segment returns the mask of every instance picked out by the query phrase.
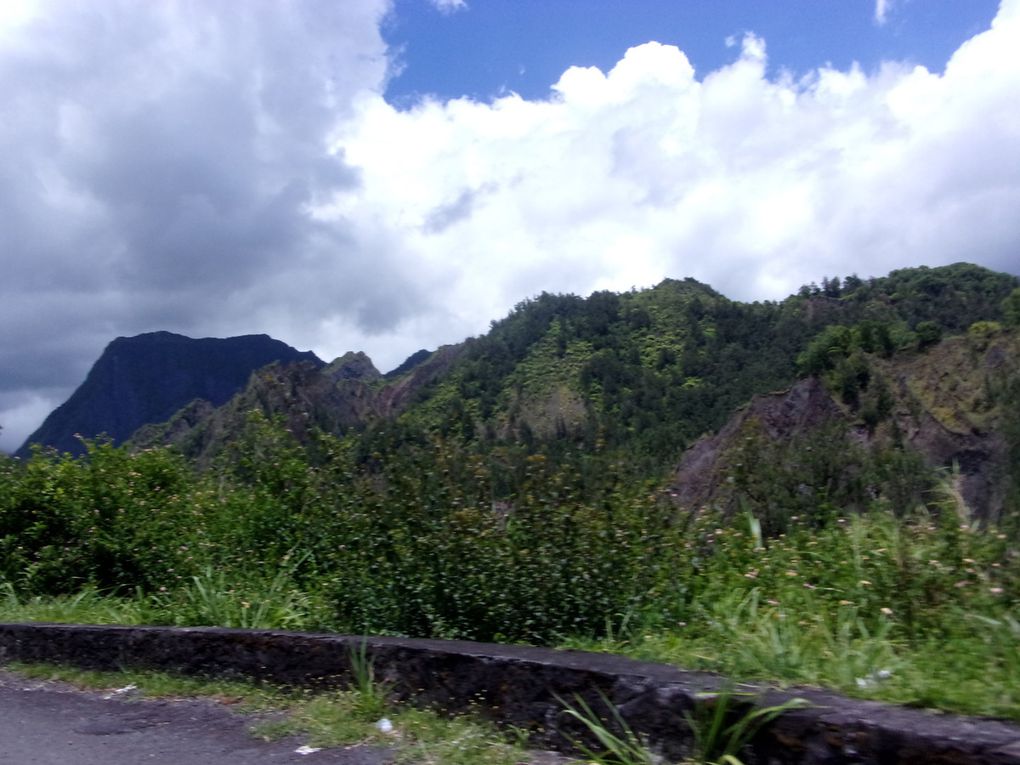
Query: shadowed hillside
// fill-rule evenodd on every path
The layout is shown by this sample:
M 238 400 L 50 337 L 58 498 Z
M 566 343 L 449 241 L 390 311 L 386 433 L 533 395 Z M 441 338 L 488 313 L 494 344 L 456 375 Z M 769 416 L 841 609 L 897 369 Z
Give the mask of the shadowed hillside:
M 105 434 L 116 443 L 122 442 L 144 424 L 162 422 L 195 399 L 202 399 L 215 407 L 224 404 L 245 385 L 252 372 L 274 361 L 289 362 L 305 360 L 317 365 L 322 363 L 310 352 L 301 352 L 264 334 L 221 339 L 212 338 L 194 339 L 167 332 L 154 332 L 127 338 L 118 338 L 109 344 L 90 371 L 85 381 L 66 402 L 51 413 L 37 431 L 30 436 L 16 454 L 26 457 L 30 445 L 36 443 L 77 454 L 84 450 L 78 436 L 90 438 Z

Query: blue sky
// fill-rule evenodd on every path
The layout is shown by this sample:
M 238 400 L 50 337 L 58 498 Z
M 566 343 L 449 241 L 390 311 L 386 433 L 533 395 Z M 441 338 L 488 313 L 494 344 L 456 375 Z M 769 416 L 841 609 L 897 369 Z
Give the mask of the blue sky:
M 960 44 L 988 25 L 999 7 L 995 0 L 901 0 L 888 3 L 879 22 L 874 0 L 516 0 L 469 0 L 459 9 L 451 5 L 446 12 L 426 0 L 398 0 L 382 31 L 387 42 L 397 50 L 404 71 L 390 82 L 385 95 L 395 104 L 407 104 L 427 93 L 443 99 L 466 97 L 485 100 L 512 90 L 529 99 L 548 97 L 550 87 L 569 66 L 595 66 L 608 71 L 630 47 L 654 40 L 682 48 L 698 73 L 706 73 L 732 61 L 737 51 L 725 44 L 751 31 L 767 40 L 771 68 L 803 73 L 827 64 L 845 70 L 855 61 L 868 71 L 884 61 L 910 61 L 938 72 Z
M 520 301 L 543 291 L 581 293 L 652 286 L 664 278 L 694 277 L 736 300 L 779 299 L 824 276 L 878 276 L 897 268 L 968 261 L 1015 273 L 1020 269 L 1020 0 L 709 0 L 690 2 L 543 0 L 145 0 L 1 0 L 0 10 L 0 248 L 0 449 L 14 449 L 82 380 L 111 339 L 161 329 L 198 337 L 266 333 L 327 359 L 363 349 L 386 371 L 415 351 L 476 336 Z

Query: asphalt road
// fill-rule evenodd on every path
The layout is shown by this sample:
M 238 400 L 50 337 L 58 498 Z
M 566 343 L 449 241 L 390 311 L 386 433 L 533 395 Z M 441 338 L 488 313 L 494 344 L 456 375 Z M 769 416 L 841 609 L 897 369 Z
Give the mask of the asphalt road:
M 160 700 L 105 698 L 111 694 L 77 690 L 63 683 L 32 681 L 0 669 L 0 765 L 261 765 L 300 763 L 304 765 L 383 765 L 392 759 L 385 749 L 364 746 L 321 750 L 306 755 L 295 751 L 307 742 L 292 738 L 267 744 L 247 733 L 253 719 L 232 711 L 228 706 L 206 699 Z

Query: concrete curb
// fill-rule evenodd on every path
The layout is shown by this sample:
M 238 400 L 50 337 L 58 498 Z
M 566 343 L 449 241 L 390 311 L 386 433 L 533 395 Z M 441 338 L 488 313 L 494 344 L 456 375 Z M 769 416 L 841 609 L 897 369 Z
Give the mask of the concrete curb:
M 560 699 L 571 701 L 578 697 L 599 709 L 606 698 L 628 724 L 667 757 L 678 759 L 691 753 L 692 735 L 685 718 L 707 694 L 727 687 L 722 677 L 612 655 L 466 642 L 223 629 L 32 624 L 0 624 L 0 661 L 47 661 L 94 669 L 146 668 L 222 677 L 245 677 L 285 684 L 328 687 L 346 684 L 351 677 L 350 652 L 364 645 L 378 678 L 389 685 L 396 697 L 454 712 L 473 711 L 496 721 L 531 731 L 535 744 L 566 751 L 583 730 L 564 712 Z M 737 715 L 757 705 L 771 706 L 799 696 L 811 705 L 787 713 L 757 734 L 749 763 L 825 765 L 840 763 L 980 765 L 1020 765 L 1020 726 L 994 720 L 948 715 L 847 698 L 814 689 L 771 690 L 741 685 L 733 705 Z

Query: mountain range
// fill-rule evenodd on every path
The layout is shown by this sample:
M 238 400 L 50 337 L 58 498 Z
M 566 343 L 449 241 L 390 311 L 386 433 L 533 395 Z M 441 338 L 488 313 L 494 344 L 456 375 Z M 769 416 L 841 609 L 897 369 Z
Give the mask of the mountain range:
M 1000 516 L 1016 503 L 1020 444 L 1018 333 L 1010 306 L 1020 298 L 1017 278 L 963 263 L 945 267 L 905 269 L 880 278 L 826 278 L 779 302 L 735 302 L 693 279 L 666 280 L 651 289 L 588 296 L 543 294 L 521 303 L 486 334 L 431 352 L 422 350 L 384 376 L 364 353 L 351 352 L 328 364 L 266 336 L 195 340 L 163 332 L 117 339 L 108 346 L 80 388 L 29 438 L 20 455 L 34 442 L 78 454 L 82 437 L 106 436 L 137 449 L 169 444 L 205 468 L 241 436 L 252 410 L 281 424 L 299 444 L 311 444 L 319 432 L 343 438 L 363 454 L 384 454 L 418 438 L 454 438 L 506 464 L 533 454 L 571 463 L 601 481 L 609 474 L 660 482 L 680 504 L 716 503 L 736 511 L 753 502 L 767 519 L 770 505 L 866 504 L 879 498 L 902 503 L 930 501 L 939 474 L 964 506 L 984 517 Z

